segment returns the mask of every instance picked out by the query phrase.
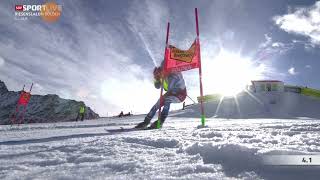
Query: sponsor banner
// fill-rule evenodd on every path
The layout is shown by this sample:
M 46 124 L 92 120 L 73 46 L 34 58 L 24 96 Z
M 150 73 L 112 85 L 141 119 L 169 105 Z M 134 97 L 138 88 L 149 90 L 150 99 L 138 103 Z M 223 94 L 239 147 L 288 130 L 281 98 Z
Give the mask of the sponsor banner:
M 178 72 L 185 71 L 196 68 L 200 68 L 200 52 L 199 54 L 200 49 L 198 41 L 194 41 L 194 42 L 188 50 L 181 50 L 173 46 L 170 46 L 166 48 L 165 57 L 165 64 L 164 71 L 166 74 L 174 72 Z
M 196 50 L 196 46 L 195 41 L 190 48 L 188 49 L 190 50 L 181 50 L 173 46 L 168 47 L 170 48 L 170 57 L 171 59 L 175 59 L 175 60 L 184 62 L 191 63 L 192 60 L 195 55 Z

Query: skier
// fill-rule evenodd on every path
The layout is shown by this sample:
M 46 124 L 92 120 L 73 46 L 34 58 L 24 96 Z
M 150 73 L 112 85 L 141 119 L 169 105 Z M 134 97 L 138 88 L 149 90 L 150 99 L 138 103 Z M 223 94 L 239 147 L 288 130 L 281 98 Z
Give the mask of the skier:
M 135 128 L 146 128 L 156 113 L 159 108 L 159 105 L 164 106 L 160 116 L 160 126 L 161 128 L 163 124 L 168 115 L 171 103 L 180 103 L 184 101 L 187 95 L 185 83 L 181 72 L 173 73 L 168 74 L 165 78 L 164 76 L 163 78 L 162 71 L 163 62 L 162 62 L 160 67 L 156 67 L 153 72 L 154 78 L 154 84 L 155 88 L 159 89 L 162 86 L 166 92 L 161 99 L 161 103 L 159 98 L 157 102 L 151 109 L 150 111 L 145 118 L 144 121 L 135 126 Z M 157 122 L 156 120 L 149 128 L 153 129 L 156 128 Z
M 120 118 L 122 118 L 124 115 L 122 110 L 118 116 Z
M 85 107 L 82 105 L 81 104 L 78 115 L 77 116 L 76 120 L 77 122 L 80 117 L 81 121 L 85 120 L 84 119 Z

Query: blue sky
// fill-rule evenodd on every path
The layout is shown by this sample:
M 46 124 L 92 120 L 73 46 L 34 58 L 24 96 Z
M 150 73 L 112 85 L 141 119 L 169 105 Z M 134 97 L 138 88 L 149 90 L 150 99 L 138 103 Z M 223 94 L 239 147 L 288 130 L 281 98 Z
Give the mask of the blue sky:
M 46 23 L 36 16 L 25 20 L 14 20 L 14 4 L 42 4 L 47 1 L 12 1 L 6 0 L 0 4 L 0 79 L 4 81 L 10 90 L 20 90 L 23 84 L 30 84 L 35 82 L 33 94 L 57 94 L 64 98 L 82 100 L 101 115 L 114 114 L 121 110 L 139 113 L 147 112 L 152 104 L 156 101 L 160 92 L 154 88 L 152 82 L 152 69 L 163 59 L 166 25 L 169 20 L 171 24 L 169 43 L 186 50 L 191 44 L 195 36 L 194 8 L 197 7 L 199 11 L 200 35 L 205 94 L 222 91 L 241 85 L 250 79 L 274 79 L 281 80 L 288 84 L 307 86 L 320 89 L 319 73 L 320 65 L 320 1 L 268 0 L 261 1 L 247 0 L 188 1 L 176 0 L 169 1 L 151 0 L 88 1 L 82 0 L 55 1 L 62 6 L 62 15 L 56 23 Z M 195 99 L 199 94 L 197 70 L 192 70 L 184 73 L 190 96 Z

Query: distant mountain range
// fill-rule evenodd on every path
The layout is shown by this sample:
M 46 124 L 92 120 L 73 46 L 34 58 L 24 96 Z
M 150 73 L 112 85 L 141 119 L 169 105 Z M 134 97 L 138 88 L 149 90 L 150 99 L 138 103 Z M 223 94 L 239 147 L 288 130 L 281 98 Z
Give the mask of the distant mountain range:
M 47 95 L 32 95 L 26 111 L 24 122 L 27 123 L 40 123 L 47 122 L 70 121 L 74 121 L 78 114 L 81 105 L 85 105 L 85 119 L 94 119 L 99 118 L 99 115 L 92 110 L 82 102 L 73 100 L 65 99 L 60 98 L 58 95 L 52 94 Z M 21 91 L 16 92 L 8 90 L 4 82 L 0 80 L 0 124 L 9 124 L 11 123 L 10 119 L 11 115 L 15 112 L 15 110 Z

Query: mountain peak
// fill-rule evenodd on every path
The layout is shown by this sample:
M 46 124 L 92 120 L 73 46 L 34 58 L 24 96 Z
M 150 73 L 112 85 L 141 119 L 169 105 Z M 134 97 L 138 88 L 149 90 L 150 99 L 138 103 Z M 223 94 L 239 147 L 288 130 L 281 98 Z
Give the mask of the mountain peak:
M 8 90 L 4 82 L 0 80 L 0 92 L 7 92 Z

